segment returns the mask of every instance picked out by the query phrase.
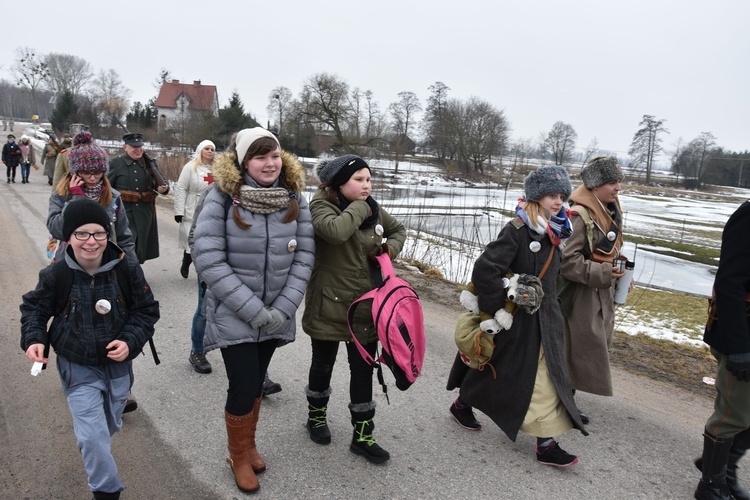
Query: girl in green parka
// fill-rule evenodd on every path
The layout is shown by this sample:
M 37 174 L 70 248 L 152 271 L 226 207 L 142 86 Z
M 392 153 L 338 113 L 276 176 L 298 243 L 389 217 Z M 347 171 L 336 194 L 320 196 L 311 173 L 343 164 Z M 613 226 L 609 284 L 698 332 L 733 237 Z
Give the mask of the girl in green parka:
M 305 299 L 305 309 L 302 320 L 303 329 L 312 338 L 312 359 L 306 391 L 309 411 L 307 425 L 311 439 L 318 444 L 330 444 L 331 436 L 326 420 L 327 405 L 331 392 L 330 381 L 340 342 L 345 342 L 350 369 L 350 405 L 351 419 L 354 430 L 350 450 L 374 463 L 383 463 L 390 458 L 389 453 L 380 447 L 373 438 L 375 403 L 372 399 L 372 366 L 367 364 L 352 343 L 347 321 L 347 309 L 352 302 L 374 287 L 369 260 L 371 256 L 386 253 L 393 259 L 401 251 L 406 236 L 405 227 L 384 210 L 371 196 L 371 171 L 369 165 L 357 155 L 346 155 L 318 164 L 316 171 L 321 183 L 310 204 L 315 235 L 315 260 Z M 357 309 L 352 328 L 359 341 L 372 356 L 376 353 L 377 335 L 369 309 L 362 307 Z

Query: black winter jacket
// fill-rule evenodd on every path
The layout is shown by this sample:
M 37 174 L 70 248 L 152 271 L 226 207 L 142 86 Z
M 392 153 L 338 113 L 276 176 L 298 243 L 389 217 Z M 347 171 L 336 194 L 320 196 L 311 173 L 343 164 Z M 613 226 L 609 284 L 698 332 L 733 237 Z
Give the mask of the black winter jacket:
M 114 267 L 126 256 L 116 245 L 110 242 L 105 250 L 102 266 L 92 276 L 85 272 L 74 260 L 71 246 L 66 249 L 65 257 L 40 271 L 37 288 L 25 294 L 21 307 L 21 347 L 25 352 L 30 345 L 37 343 L 50 344 L 58 354 L 76 363 L 91 366 L 116 363 L 106 357 L 106 345 L 116 339 L 128 343 L 130 360 L 137 356 L 154 333 L 154 326 L 160 316 L 158 303 L 154 298 L 140 266 L 133 260 L 128 261 L 130 293 L 130 305 L 126 305 L 120 286 L 125 285 L 117 282 Z M 56 316 L 56 266 L 69 266 L 73 272 L 73 281 L 68 302 L 60 314 Z M 109 313 L 101 314 L 96 311 L 95 304 L 99 299 L 106 299 L 112 305 Z M 50 317 L 54 317 L 48 331 L 46 326 Z

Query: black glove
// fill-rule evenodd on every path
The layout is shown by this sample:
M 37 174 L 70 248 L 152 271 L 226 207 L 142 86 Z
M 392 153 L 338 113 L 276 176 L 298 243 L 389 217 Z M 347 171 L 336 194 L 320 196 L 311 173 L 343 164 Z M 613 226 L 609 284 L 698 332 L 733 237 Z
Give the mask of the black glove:
M 726 368 L 740 381 L 746 382 L 750 381 L 750 353 L 743 353 L 739 354 L 728 354 L 726 357 Z
M 183 219 L 183 215 L 175 215 L 174 218 L 177 223 L 181 223 Z

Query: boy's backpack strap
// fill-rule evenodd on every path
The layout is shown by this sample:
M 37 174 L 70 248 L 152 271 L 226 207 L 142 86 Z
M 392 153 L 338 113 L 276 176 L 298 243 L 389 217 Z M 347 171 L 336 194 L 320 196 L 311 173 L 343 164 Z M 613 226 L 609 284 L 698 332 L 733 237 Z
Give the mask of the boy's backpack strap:
M 132 303 L 132 291 L 130 285 L 130 279 L 128 262 L 126 256 L 123 257 L 114 269 L 116 279 L 120 289 L 123 294 L 123 298 L 127 306 L 130 307 Z M 153 341 L 153 337 L 148 339 L 149 346 L 156 365 L 160 364 L 160 360 Z

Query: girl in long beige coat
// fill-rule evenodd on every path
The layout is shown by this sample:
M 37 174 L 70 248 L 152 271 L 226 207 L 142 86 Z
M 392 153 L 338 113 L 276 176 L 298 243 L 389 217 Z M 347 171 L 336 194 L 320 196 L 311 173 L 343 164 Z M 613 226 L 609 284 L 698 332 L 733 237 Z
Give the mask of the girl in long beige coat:
M 612 396 L 609 350 L 612 344 L 614 325 L 614 309 L 613 290 L 617 279 L 623 275 L 613 264 L 613 259 L 620 256 L 622 248 L 622 214 L 618 198 L 623 174 L 615 157 L 600 157 L 592 160 L 580 171 L 584 185 L 577 188 L 571 195 L 570 206 L 573 235 L 564 244 L 560 288 L 567 288 L 567 299 L 563 298 L 563 311 L 565 318 L 565 351 L 572 389 L 605 396 Z M 583 423 L 588 422 L 588 415 L 582 414 Z

